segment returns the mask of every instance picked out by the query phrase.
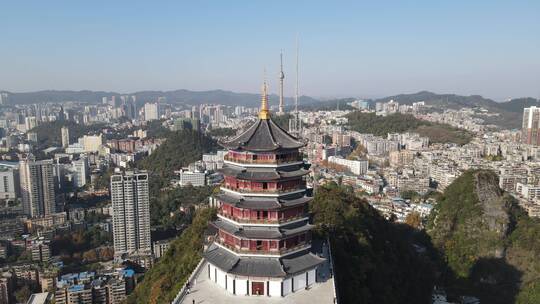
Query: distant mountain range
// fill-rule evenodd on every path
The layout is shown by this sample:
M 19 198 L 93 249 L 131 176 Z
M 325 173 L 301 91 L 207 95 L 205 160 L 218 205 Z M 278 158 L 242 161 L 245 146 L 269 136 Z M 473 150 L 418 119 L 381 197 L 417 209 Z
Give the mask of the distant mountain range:
M 193 105 L 207 103 L 230 105 L 259 106 L 261 95 L 252 93 L 239 93 L 225 90 L 193 91 L 181 89 L 172 91 L 143 91 L 126 94 L 120 94 L 115 92 L 95 91 L 63 91 L 53 90 L 19 93 L 4 92 L 9 94 L 9 103 L 14 104 L 23 104 L 76 101 L 88 103 L 100 103 L 103 97 L 108 97 L 126 95 L 135 95 L 139 102 L 155 101 L 160 97 L 166 97 L 167 102 L 189 104 Z M 497 117 L 483 117 L 487 123 L 496 125 L 506 128 L 519 128 L 520 126 L 523 108 L 539 104 L 536 99 L 527 97 L 514 99 L 506 102 L 499 102 L 477 95 L 466 96 L 451 94 L 438 94 L 427 91 L 423 91 L 416 93 L 390 96 L 369 101 L 373 104 L 380 101 L 385 102 L 393 99 L 401 104 L 410 104 L 421 101 L 440 109 L 457 109 L 465 107 L 482 107 L 492 112 L 501 114 Z M 332 100 L 321 100 L 307 96 L 300 96 L 299 101 L 300 109 L 335 109 L 339 103 L 340 109 L 350 109 L 346 104 L 355 98 L 347 98 Z M 271 105 L 278 105 L 278 95 L 269 95 Z M 287 97 L 285 101 L 287 109 L 291 109 L 294 102 L 293 98 Z
M 51 90 L 32 92 L 18 93 L 4 92 L 9 94 L 9 100 L 10 104 L 27 104 L 53 102 L 62 102 L 75 101 L 89 103 L 100 103 L 103 97 L 109 97 L 115 96 L 118 98 L 122 95 L 135 95 L 139 102 L 155 101 L 160 97 L 164 97 L 171 103 L 199 104 L 208 103 L 217 103 L 227 105 L 234 105 L 257 106 L 260 102 L 260 95 L 251 93 L 239 93 L 222 90 L 200 91 L 193 91 L 181 89 L 172 91 L 143 91 L 125 94 L 120 94 L 115 92 L 95 91 L 83 90 L 85 91 L 63 91 Z M 301 96 L 298 103 L 305 104 L 311 104 L 319 102 L 319 100 L 306 96 Z M 276 105 L 279 99 L 277 95 L 269 95 L 270 104 Z M 289 105 L 293 103 L 293 98 L 285 98 L 285 102 Z
M 458 109 L 466 107 L 469 108 L 481 107 L 495 113 L 499 113 L 499 117 L 481 117 L 489 124 L 494 124 L 506 128 L 519 128 L 521 123 L 523 108 L 533 106 L 540 106 L 536 99 L 528 97 L 514 99 L 504 102 L 499 102 L 477 95 L 466 96 L 451 94 L 438 94 L 427 91 L 410 94 L 403 94 L 391 96 L 379 99 L 373 100 L 372 103 L 381 102 L 385 102 L 393 100 L 402 104 L 411 104 L 414 102 L 423 101 L 428 105 L 441 109 Z

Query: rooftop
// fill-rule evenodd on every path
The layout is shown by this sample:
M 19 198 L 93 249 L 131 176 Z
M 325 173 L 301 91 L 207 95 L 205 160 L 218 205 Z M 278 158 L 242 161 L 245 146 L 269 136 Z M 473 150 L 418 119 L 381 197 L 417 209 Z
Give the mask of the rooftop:
M 271 118 L 266 119 L 260 119 L 240 135 L 226 142 L 221 142 L 222 146 L 229 149 L 235 149 L 258 152 L 271 151 L 275 151 L 279 149 L 297 149 L 303 147 L 304 143 L 288 133 L 274 122 Z
M 42 293 L 36 293 L 32 294 L 28 300 L 27 300 L 26 304 L 44 304 L 49 303 L 49 301 L 51 298 L 48 292 L 44 292 Z

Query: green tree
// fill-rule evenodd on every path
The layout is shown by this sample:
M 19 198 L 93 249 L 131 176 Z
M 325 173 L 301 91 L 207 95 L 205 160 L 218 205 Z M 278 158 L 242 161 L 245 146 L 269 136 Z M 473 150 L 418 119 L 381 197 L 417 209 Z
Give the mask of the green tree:
M 23 286 L 15 291 L 15 298 L 18 303 L 26 303 L 27 301 L 30 297 L 32 293 L 32 291 L 28 285 L 23 285 Z

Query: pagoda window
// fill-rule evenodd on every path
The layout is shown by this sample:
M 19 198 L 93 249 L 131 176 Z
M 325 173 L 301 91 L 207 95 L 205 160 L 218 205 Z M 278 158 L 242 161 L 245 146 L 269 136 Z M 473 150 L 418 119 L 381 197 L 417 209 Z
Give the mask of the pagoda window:
M 256 243 L 256 249 L 257 251 L 265 249 L 263 247 L 263 241 L 259 240 L 257 240 Z
M 249 248 L 249 241 L 247 240 L 241 240 L 241 248 Z
M 268 213 L 268 211 L 262 211 L 262 218 L 264 219 L 268 219 L 269 218 Z
M 278 247 L 278 241 L 270 241 L 270 245 L 269 248 L 272 249 L 277 249 Z

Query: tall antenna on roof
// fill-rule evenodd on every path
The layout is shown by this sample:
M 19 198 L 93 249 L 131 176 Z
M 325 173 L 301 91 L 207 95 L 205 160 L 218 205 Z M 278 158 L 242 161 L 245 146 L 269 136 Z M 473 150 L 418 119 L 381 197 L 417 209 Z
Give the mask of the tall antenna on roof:
M 296 117 L 298 117 L 298 107 L 299 87 L 299 47 L 298 36 L 297 34 L 296 41 L 296 77 L 295 96 L 295 109 Z
M 285 76 L 283 70 L 283 51 L 281 51 L 280 54 L 280 72 L 279 76 L 280 84 L 279 106 L 279 113 L 280 115 L 284 114 L 284 104 L 283 85 Z

